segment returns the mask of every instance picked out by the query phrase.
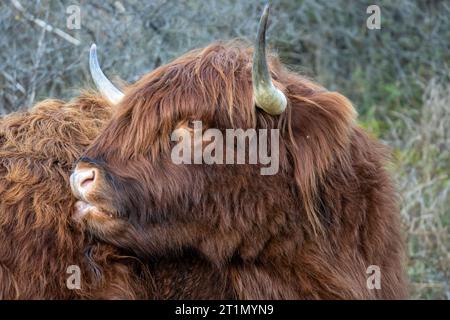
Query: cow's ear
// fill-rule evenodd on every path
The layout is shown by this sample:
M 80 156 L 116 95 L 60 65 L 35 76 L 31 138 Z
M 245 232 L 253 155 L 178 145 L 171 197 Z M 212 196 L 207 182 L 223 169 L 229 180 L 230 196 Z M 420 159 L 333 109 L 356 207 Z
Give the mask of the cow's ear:
M 112 83 L 104 74 L 101 69 L 98 61 L 97 54 L 96 45 L 92 44 L 90 51 L 90 58 L 89 60 L 90 72 L 94 82 L 97 88 L 104 97 L 109 100 L 111 104 L 115 105 L 119 104 L 122 99 L 124 95 L 119 89 L 115 87 Z

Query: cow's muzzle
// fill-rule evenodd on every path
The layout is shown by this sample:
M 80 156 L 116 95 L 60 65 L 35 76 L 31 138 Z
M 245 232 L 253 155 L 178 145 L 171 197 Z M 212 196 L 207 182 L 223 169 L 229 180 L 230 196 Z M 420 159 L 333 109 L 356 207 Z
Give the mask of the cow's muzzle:
M 80 168 L 77 166 L 74 171 L 70 177 L 70 183 L 72 191 L 75 197 L 81 200 L 85 201 L 89 193 L 92 192 L 96 185 L 97 181 L 99 177 L 99 170 L 96 168 Z

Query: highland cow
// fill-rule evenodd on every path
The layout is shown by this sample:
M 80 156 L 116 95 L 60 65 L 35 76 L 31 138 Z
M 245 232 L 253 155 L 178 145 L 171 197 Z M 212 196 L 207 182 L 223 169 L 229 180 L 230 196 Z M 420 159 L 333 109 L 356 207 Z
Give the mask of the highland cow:
M 85 235 L 82 224 L 72 223 L 73 208 L 75 201 L 69 189 L 69 176 L 73 163 L 96 136 L 103 125 L 111 116 L 111 106 L 103 99 L 87 93 L 70 103 L 54 100 L 47 100 L 40 103 L 27 112 L 12 113 L 0 120 L 0 299 L 124 299 L 147 298 L 147 294 L 152 291 L 146 268 L 135 258 L 124 255 L 117 249 L 110 245 L 93 242 Z M 68 287 L 67 282 L 76 271 L 81 271 L 79 275 L 80 287 L 70 281 Z
M 99 135 L 78 161 L 71 178 L 72 189 L 78 200 L 76 218 L 85 223 L 92 234 L 143 259 L 172 261 L 169 268 L 152 267 L 158 284 L 184 270 L 187 278 L 201 278 L 205 288 L 201 294 L 208 298 L 269 299 L 393 299 L 406 297 L 403 261 L 404 254 L 395 190 L 385 166 L 388 162 L 388 150 L 356 125 L 356 113 L 350 101 L 337 92 L 332 92 L 288 70 L 274 56 L 266 57 L 265 41 L 268 13 L 267 7 L 261 19 L 255 50 L 242 42 L 214 43 L 202 49 L 194 50 L 146 75 L 122 93 L 109 82 L 99 68 L 94 47 L 91 52 L 91 66 L 94 78 L 101 92 L 117 105 L 118 110 Z M 204 128 L 215 128 L 223 131 L 229 128 L 280 130 L 279 172 L 273 175 L 260 175 L 260 164 L 175 164 L 171 158 L 171 133 L 180 128 L 191 129 L 193 121 L 201 121 Z M 367 269 L 373 265 L 378 266 L 381 273 L 381 289 L 367 286 Z M 176 290 L 169 294 L 162 293 L 162 297 L 191 298 L 196 291 Z M 202 148 L 216 142 L 207 140 Z M 210 275 L 217 275 L 213 282 Z

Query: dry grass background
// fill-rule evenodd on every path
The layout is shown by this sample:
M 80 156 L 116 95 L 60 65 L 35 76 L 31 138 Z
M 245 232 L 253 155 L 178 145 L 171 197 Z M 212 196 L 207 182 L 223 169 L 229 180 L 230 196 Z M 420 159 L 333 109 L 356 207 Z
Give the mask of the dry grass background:
M 420 112 L 419 121 L 414 121 L 401 113 L 397 114 L 403 126 L 393 126 L 388 135 L 390 144 L 396 148 L 395 158 L 396 162 L 394 172 L 398 181 L 400 193 L 402 197 L 402 215 L 408 238 L 409 262 L 409 272 L 414 296 L 426 298 L 450 298 L 450 255 L 449 251 L 450 193 L 450 83 L 439 83 L 433 78 L 425 89 L 423 99 L 424 103 Z
M 347 0 L 274 0 L 269 37 L 269 44 L 277 50 L 282 60 L 293 69 L 312 77 L 330 89 L 340 91 L 353 101 L 360 115 L 360 124 L 394 148 L 394 162 L 391 168 L 398 184 L 402 203 L 402 214 L 410 257 L 408 271 L 411 282 L 411 297 L 425 299 L 450 299 L 450 176 L 450 81 L 450 4 L 444 0 L 351 1 Z M 108 75 L 120 75 L 125 82 L 133 82 L 143 74 L 192 48 L 204 46 L 212 41 L 240 37 L 252 41 L 264 1 L 212 0 L 156 1 L 18 0 L 4 0 L 0 4 L 0 115 L 25 108 L 46 97 L 67 99 L 76 95 L 79 89 L 91 86 L 88 71 L 87 53 L 91 42 L 97 42 L 102 66 Z M 375 3 L 381 7 L 381 30 L 370 31 L 366 27 L 366 6 Z M 81 12 L 81 30 L 70 30 L 66 28 L 67 6 L 79 5 Z M 30 19 L 40 19 L 79 40 L 81 45 L 76 45 L 37 25 Z M 14 1 L 22 5 L 25 11 L 20 11 L 13 5 Z

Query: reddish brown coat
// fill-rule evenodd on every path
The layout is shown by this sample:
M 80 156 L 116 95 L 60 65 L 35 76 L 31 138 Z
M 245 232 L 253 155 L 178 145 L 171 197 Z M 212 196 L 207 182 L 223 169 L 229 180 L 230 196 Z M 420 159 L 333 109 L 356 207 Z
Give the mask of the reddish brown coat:
M 151 281 L 144 282 L 141 276 L 145 276 L 145 270 L 135 258 L 123 256 L 117 249 L 109 245 L 92 242 L 84 235 L 83 226 L 71 223 L 71 217 L 75 200 L 70 191 L 68 178 L 74 161 L 94 138 L 110 115 L 110 108 L 103 100 L 90 95 L 84 95 L 70 103 L 53 100 L 47 100 L 40 103 L 27 112 L 12 113 L 0 120 L 0 299 L 90 299 L 146 298 Z M 66 272 L 69 265 L 78 265 L 81 269 L 81 290 L 69 290 L 65 284 L 70 275 Z
M 271 116 L 254 107 L 251 78 L 252 51 L 241 43 L 213 44 L 203 49 L 195 50 L 152 72 L 127 89 L 118 111 L 89 149 L 80 165 L 98 167 L 102 173 L 102 181 L 89 201 L 113 214 L 112 221 L 106 225 L 87 218 L 91 231 L 110 243 L 131 251 L 143 258 L 169 260 L 170 269 L 155 268 L 156 284 L 168 278 L 163 297 L 175 297 L 272 298 L 332 299 L 401 298 L 406 297 L 406 282 L 404 276 L 404 254 L 395 189 L 385 168 L 389 153 L 384 146 L 368 136 L 355 122 L 356 113 L 351 103 L 339 93 L 331 92 L 284 68 L 275 57 L 271 59 L 271 70 L 275 85 L 284 92 L 288 100 L 287 110 L 279 116 Z M 206 128 L 279 128 L 281 133 L 280 154 L 280 172 L 273 176 L 261 176 L 257 165 L 174 165 L 170 158 L 171 147 L 170 134 L 176 128 L 193 120 L 201 120 Z M 371 264 L 381 267 L 381 290 L 369 290 L 366 284 L 366 270 Z M 202 292 L 190 290 L 188 286 L 200 287 L 195 283 L 201 283 Z M 180 274 L 186 274 L 185 282 L 176 282 Z

